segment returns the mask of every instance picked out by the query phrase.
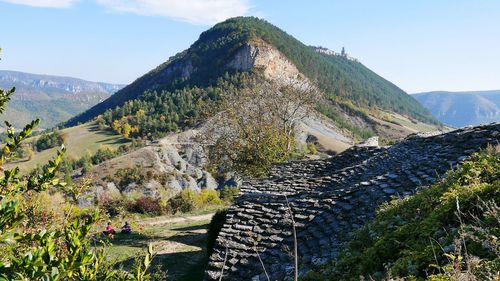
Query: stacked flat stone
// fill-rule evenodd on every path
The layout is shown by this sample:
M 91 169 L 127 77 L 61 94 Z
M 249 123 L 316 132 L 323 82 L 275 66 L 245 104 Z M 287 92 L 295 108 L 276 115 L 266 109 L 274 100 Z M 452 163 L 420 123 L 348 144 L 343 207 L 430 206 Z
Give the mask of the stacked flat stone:
M 205 276 L 205 280 L 219 280 L 224 265 L 223 280 L 266 280 L 262 264 L 272 280 L 281 280 L 289 278 L 293 273 L 293 239 L 292 214 L 297 232 L 299 267 L 301 275 L 334 259 L 338 254 L 342 246 L 351 239 L 353 231 L 374 217 L 377 207 L 393 198 L 410 195 L 435 182 L 447 171 L 474 153 L 490 144 L 495 145 L 500 143 L 500 123 L 466 128 L 443 134 L 425 137 L 417 135 L 410 136 L 400 143 L 387 148 L 365 147 L 354 147 L 337 156 L 328 159 L 309 161 L 299 161 L 276 165 L 267 179 L 244 181 L 241 194 L 229 209 L 225 223 L 217 239 L 214 251 L 210 257 Z

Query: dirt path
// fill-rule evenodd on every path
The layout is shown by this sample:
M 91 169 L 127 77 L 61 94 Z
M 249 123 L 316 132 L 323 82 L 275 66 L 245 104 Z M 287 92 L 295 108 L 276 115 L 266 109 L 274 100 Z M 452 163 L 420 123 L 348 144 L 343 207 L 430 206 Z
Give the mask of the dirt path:
M 141 225 L 148 226 L 154 226 L 166 224 L 170 224 L 186 222 L 192 222 L 197 221 L 210 220 L 215 213 L 208 213 L 210 214 L 198 215 L 191 216 L 173 217 L 175 218 L 169 217 L 159 217 L 148 219 L 146 219 L 140 222 Z

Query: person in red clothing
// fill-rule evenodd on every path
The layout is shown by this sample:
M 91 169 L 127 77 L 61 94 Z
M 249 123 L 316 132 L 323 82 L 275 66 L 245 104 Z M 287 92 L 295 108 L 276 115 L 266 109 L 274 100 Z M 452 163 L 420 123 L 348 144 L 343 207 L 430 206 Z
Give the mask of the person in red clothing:
M 110 221 L 109 223 L 108 221 L 106 228 L 106 229 L 102 232 L 106 235 L 111 238 L 113 238 L 113 237 L 116 232 L 112 226 Z

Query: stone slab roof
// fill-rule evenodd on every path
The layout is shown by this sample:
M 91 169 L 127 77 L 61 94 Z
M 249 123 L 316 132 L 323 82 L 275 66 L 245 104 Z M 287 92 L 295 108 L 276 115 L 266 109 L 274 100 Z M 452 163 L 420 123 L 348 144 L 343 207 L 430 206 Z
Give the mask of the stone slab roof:
M 354 231 L 373 217 L 377 208 L 392 198 L 410 195 L 435 182 L 448 170 L 487 145 L 500 143 L 500 123 L 466 128 L 439 135 L 425 137 L 416 135 L 410 136 L 400 143 L 387 148 L 367 147 L 354 147 L 337 156 L 328 159 L 309 161 L 299 161 L 276 165 L 266 179 L 245 181 L 241 189 L 241 194 L 229 209 L 225 223 L 217 239 L 214 251 L 210 257 L 205 276 L 205 280 L 219 280 L 227 251 L 223 280 L 266 280 L 259 256 L 272 280 L 282 280 L 293 275 L 293 257 L 292 214 L 296 224 L 298 245 L 300 273 L 304 273 L 334 259 L 344 244 L 349 241 Z M 288 208 L 287 200 L 292 210 Z

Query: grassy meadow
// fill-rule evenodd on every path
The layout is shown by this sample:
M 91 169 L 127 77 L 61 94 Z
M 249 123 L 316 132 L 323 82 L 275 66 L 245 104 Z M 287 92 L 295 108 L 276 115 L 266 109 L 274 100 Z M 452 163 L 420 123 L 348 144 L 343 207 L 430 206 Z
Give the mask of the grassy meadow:
M 202 280 L 204 271 L 204 265 L 206 261 L 206 238 L 207 228 L 212 214 L 194 216 L 170 218 L 160 217 L 147 219 L 133 226 L 134 233 L 128 235 L 122 234 L 118 234 L 110 241 L 111 245 L 107 249 L 107 258 L 109 261 L 116 262 L 126 268 L 131 266 L 135 258 L 142 255 L 149 244 L 153 244 L 153 249 L 156 254 L 153 260 L 152 267 L 153 270 L 160 269 L 167 274 L 168 280 L 191 281 L 195 281 Z
M 116 134 L 111 131 L 99 130 L 95 122 L 91 122 L 76 126 L 64 129 L 60 131 L 61 135 L 63 136 L 65 145 L 67 149 L 66 155 L 70 158 L 77 159 L 88 153 L 93 154 L 100 148 L 107 147 L 112 149 L 116 149 L 120 146 L 130 141 Z M 39 165 L 43 165 L 56 155 L 57 147 L 38 152 L 35 153 L 31 160 L 24 159 L 10 163 L 7 167 L 12 166 L 18 166 L 23 174 L 33 169 Z M 33 141 L 37 136 L 29 139 L 25 142 Z

